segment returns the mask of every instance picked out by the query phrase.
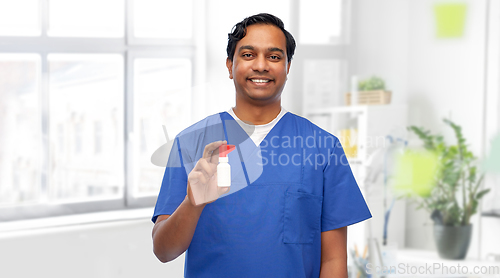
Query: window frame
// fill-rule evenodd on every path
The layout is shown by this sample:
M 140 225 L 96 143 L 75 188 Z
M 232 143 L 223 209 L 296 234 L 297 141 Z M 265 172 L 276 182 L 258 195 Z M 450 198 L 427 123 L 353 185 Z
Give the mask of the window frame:
M 340 60 L 344 62 L 346 76 L 353 75 L 357 70 L 352 66 L 355 65 L 353 60 L 352 49 L 355 43 L 352 38 L 351 31 L 354 27 L 352 17 L 352 0 L 342 0 L 342 6 L 341 10 L 342 20 L 341 36 L 336 38 L 333 42 L 322 44 L 302 44 L 298 38 L 300 38 L 300 0 L 292 0 L 292 18 L 298 18 L 292 22 L 291 30 L 294 31 L 294 37 L 296 38 L 297 46 L 296 54 L 292 62 L 293 66 L 293 82 L 292 86 L 288 85 L 288 87 L 294 87 L 294 96 L 300 99 L 301 106 L 299 108 L 302 115 L 307 116 L 310 111 L 315 107 L 308 107 L 304 100 L 306 93 L 304 79 L 304 66 L 306 60 Z
M 157 195 L 137 197 L 132 194 L 133 168 L 133 141 L 131 135 L 134 130 L 133 107 L 134 86 L 133 81 L 133 61 L 137 58 L 188 58 L 192 62 L 192 86 L 206 84 L 207 42 L 204 22 L 207 17 L 207 3 L 202 0 L 193 0 L 193 24 L 192 39 L 185 40 L 134 38 L 132 28 L 134 20 L 132 10 L 134 0 L 125 0 L 125 25 L 124 34 L 122 38 L 48 37 L 48 0 L 40 0 L 41 36 L 1 36 L 0 53 L 32 53 L 39 54 L 41 59 L 40 72 L 41 123 L 43 152 L 42 159 L 42 172 L 46 173 L 49 166 L 50 143 L 48 139 L 49 129 L 48 104 L 49 81 L 47 56 L 52 53 L 107 54 L 119 54 L 123 56 L 124 94 L 123 112 L 124 132 L 124 186 L 123 195 L 114 199 L 81 201 L 77 203 L 23 204 L 0 208 L 0 221 L 7 221 L 68 215 L 116 210 L 127 210 L 154 206 Z M 305 59 L 342 59 L 348 63 L 349 73 L 355 72 L 352 68 L 353 63 L 350 51 L 351 43 L 351 0 L 342 0 L 342 35 L 338 41 L 321 45 L 312 45 L 302 44 L 297 40 L 299 51 L 294 58 L 294 78 L 287 87 L 294 88 L 293 93 L 299 106 L 303 97 L 303 65 Z M 200 109 L 204 104 L 205 93 L 192 89 L 191 98 L 192 120 L 201 117 Z M 290 0 L 290 19 L 299 18 L 300 0 Z M 299 20 L 291 20 L 288 26 L 295 38 L 299 40 Z M 42 186 L 47 187 L 47 176 L 43 174 L 40 177 Z M 296 107 L 296 111 L 306 115 L 307 107 Z
M 293 0 L 292 10 L 296 10 L 297 23 L 295 27 L 295 31 L 298 35 L 294 35 L 298 45 L 309 46 L 314 46 L 329 47 L 333 46 L 346 45 L 350 43 L 351 37 L 351 0 L 341 0 L 341 31 L 340 36 L 335 37 L 331 42 L 321 44 L 301 43 L 300 40 L 300 2 L 306 0 Z
M 193 57 L 194 49 L 185 49 L 176 53 L 153 50 L 133 50 L 128 53 L 126 60 L 127 67 L 126 68 L 127 73 L 126 84 L 125 107 L 125 182 L 125 197 L 127 206 L 134 208 L 150 206 L 154 205 L 158 194 L 147 196 L 135 197 L 132 192 L 132 190 L 135 171 L 133 166 L 134 156 L 134 150 L 133 137 L 134 131 L 141 127 L 134 127 L 134 104 L 133 100 L 134 94 L 134 59 L 151 58 L 158 59 L 179 58 L 190 59 L 192 66 L 192 76 L 194 77 L 194 63 L 192 57 Z M 175 134 L 168 135 L 172 138 Z M 193 77 L 192 82 L 193 84 L 194 79 Z
M 196 20 L 195 18 L 196 8 L 195 10 L 196 5 L 199 0 L 189 0 L 193 2 L 193 8 L 192 12 L 193 16 L 193 26 L 192 35 L 193 35 L 191 39 L 177 39 L 155 38 L 139 38 L 134 36 L 134 30 L 133 28 L 135 20 L 133 11 L 134 1 L 141 1 L 139 0 L 127 0 L 126 14 L 126 28 L 125 35 L 128 45 L 170 45 L 177 46 L 194 45 L 195 41 L 195 24 Z
M 40 0 L 41 34 L 38 36 L 0 36 L 0 53 L 13 54 L 35 54 L 40 55 L 40 63 L 39 67 L 40 75 L 39 90 L 40 98 L 41 136 L 42 156 L 40 182 L 42 188 L 47 188 L 49 179 L 46 174 L 50 168 L 49 161 L 50 153 L 49 130 L 49 77 L 48 54 L 120 54 L 123 59 L 123 97 L 124 166 L 124 176 L 123 193 L 120 197 L 74 202 L 66 201 L 35 204 L 17 204 L 0 207 L 0 222 L 9 221 L 97 212 L 153 207 L 156 201 L 157 193 L 147 196 L 136 197 L 132 193 L 133 169 L 132 164 L 133 158 L 131 134 L 134 130 L 133 113 L 133 77 L 134 67 L 133 62 L 134 58 L 185 58 L 191 60 L 192 70 L 192 87 L 203 74 L 198 67 L 195 57 L 201 54 L 197 49 L 201 40 L 195 39 L 196 29 L 202 21 L 195 16 L 199 12 L 194 8 L 203 0 L 193 0 L 193 40 L 183 40 L 134 38 L 132 33 L 133 15 L 132 8 L 134 0 L 128 0 L 124 1 L 125 23 L 124 33 L 122 38 L 84 37 L 47 37 L 48 25 L 48 0 Z

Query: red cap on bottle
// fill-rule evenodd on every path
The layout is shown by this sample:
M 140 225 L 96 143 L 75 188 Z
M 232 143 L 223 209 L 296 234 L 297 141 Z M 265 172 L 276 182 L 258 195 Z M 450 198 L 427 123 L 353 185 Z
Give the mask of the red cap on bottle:
M 235 149 L 235 145 L 221 145 L 219 148 L 219 157 L 227 157 L 227 154 L 234 150 Z

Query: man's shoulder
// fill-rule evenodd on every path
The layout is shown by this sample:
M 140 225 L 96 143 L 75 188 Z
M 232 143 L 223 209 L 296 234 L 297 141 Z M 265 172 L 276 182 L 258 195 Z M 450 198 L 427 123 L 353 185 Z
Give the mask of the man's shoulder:
M 336 139 L 337 139 L 337 137 L 328 131 L 320 127 L 307 118 L 300 116 L 290 112 L 288 112 L 293 119 L 294 120 L 301 131 L 302 132 L 309 133 L 313 133 L 324 136 L 328 137 L 330 136 Z
M 176 135 L 177 144 L 179 145 L 182 150 L 183 157 L 187 161 L 195 162 L 200 158 L 206 145 L 213 142 L 224 140 L 224 129 L 222 124 L 221 113 L 217 113 L 209 116 L 197 122 L 186 128 Z

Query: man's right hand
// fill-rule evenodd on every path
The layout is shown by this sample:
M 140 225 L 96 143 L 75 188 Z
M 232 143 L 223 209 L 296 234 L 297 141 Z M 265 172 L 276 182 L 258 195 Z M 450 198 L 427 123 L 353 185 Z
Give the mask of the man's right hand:
M 205 146 L 203 157 L 198 161 L 193 169 L 188 176 L 187 195 L 192 205 L 197 206 L 215 201 L 223 194 L 229 191 L 230 187 L 218 187 L 217 182 L 217 168 L 219 153 L 219 146 L 227 144 L 227 141 L 216 141 Z
M 208 144 L 205 148 L 203 155 L 188 176 L 187 195 L 183 202 L 177 208 L 172 215 L 160 215 L 156 220 L 153 230 L 153 250 L 155 254 L 161 262 L 167 262 L 173 260 L 186 251 L 191 242 L 200 216 L 204 208 L 204 204 L 215 201 L 223 194 L 229 191 L 229 187 L 218 187 L 217 182 L 217 168 L 219 153 L 219 146 L 227 144 L 227 141 L 219 141 Z

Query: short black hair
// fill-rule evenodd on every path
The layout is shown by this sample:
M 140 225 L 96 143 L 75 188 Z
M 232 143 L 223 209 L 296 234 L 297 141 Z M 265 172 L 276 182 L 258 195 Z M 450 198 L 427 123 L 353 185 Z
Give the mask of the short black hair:
M 226 49 L 228 58 L 232 61 L 237 43 L 246 35 L 247 27 L 256 24 L 266 24 L 273 25 L 279 28 L 284 33 L 286 40 L 286 53 L 288 62 L 291 62 L 295 50 L 296 44 L 295 40 L 291 34 L 286 30 L 285 30 L 283 22 L 277 17 L 273 15 L 266 13 L 262 13 L 245 18 L 240 22 L 235 25 L 232 29 L 231 33 L 228 34 L 228 44 Z

